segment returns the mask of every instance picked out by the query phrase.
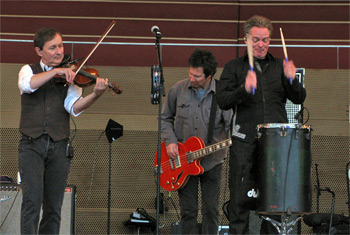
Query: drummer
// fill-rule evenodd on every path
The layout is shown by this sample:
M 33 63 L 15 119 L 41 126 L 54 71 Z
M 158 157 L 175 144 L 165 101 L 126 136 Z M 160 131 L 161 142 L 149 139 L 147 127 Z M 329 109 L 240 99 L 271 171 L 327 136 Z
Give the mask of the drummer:
M 249 233 L 249 209 L 240 206 L 240 201 L 241 183 L 244 172 L 255 173 L 254 167 L 254 163 L 258 153 L 257 151 L 256 128 L 258 124 L 269 123 L 288 123 L 287 114 L 285 107 L 287 99 L 291 100 L 294 104 L 300 104 L 304 102 L 306 96 L 306 92 L 301 83 L 296 78 L 296 68 L 292 60 L 287 61 L 275 57 L 268 52 L 271 37 L 273 30 L 270 20 L 262 16 L 255 15 L 246 21 L 244 25 L 245 41 L 247 45 L 247 40 L 251 40 L 252 44 L 254 60 L 253 71 L 250 71 L 250 67 L 247 52 L 241 57 L 232 60 L 226 63 L 217 86 L 217 102 L 220 108 L 224 110 L 233 109 L 235 116 L 233 117 L 232 144 L 230 151 L 230 178 L 229 182 L 230 192 L 230 203 L 228 208 L 229 220 L 229 234 L 245 234 Z M 266 234 L 277 233 L 277 230 L 268 222 L 263 221 L 261 229 L 261 234 Z

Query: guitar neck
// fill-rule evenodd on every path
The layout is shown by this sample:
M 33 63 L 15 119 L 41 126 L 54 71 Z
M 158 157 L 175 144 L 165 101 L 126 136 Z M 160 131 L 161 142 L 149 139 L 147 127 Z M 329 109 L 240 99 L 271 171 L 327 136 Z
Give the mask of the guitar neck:
M 219 151 L 228 147 L 231 146 L 232 142 L 231 138 L 214 144 L 203 148 L 190 153 L 188 157 L 189 160 L 190 158 L 190 162 L 215 152 Z

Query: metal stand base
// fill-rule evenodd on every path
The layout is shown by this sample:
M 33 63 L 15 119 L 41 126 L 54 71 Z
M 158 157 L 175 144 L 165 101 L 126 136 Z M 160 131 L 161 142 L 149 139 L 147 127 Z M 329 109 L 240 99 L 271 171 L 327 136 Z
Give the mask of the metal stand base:
M 279 222 L 275 220 L 265 216 L 260 216 L 265 220 L 271 222 L 273 226 L 277 229 L 278 233 L 281 234 L 285 235 L 290 233 L 293 229 L 296 223 L 302 219 L 302 216 L 298 216 L 295 220 L 294 218 L 292 219 L 290 215 L 282 214 L 281 217 L 281 222 Z

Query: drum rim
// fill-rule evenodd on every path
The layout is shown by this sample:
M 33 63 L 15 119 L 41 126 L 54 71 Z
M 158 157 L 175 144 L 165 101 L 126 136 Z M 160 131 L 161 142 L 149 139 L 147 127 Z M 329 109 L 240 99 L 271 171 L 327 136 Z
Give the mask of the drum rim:
M 257 127 L 258 130 L 262 128 L 283 128 L 290 129 L 288 128 L 294 129 L 298 128 L 299 129 L 311 129 L 311 126 L 307 125 L 303 124 L 305 125 L 300 126 L 300 124 L 294 123 L 265 123 L 263 124 L 258 124 Z

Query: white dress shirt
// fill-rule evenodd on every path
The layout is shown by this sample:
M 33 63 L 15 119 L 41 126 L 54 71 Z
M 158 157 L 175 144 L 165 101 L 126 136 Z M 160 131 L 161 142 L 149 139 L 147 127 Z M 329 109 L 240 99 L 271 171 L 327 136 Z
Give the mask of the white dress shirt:
M 31 79 L 34 75 L 32 70 L 30 66 L 28 64 L 23 66 L 19 72 L 18 81 L 18 86 L 22 95 L 23 93 L 27 93 L 29 94 L 34 92 L 38 89 L 32 89 L 30 86 Z M 65 99 L 64 106 L 67 112 L 74 116 L 75 117 L 79 116 L 82 112 L 75 114 L 73 110 L 73 106 L 77 100 L 82 98 L 82 88 L 79 87 L 73 84 L 69 84 L 67 95 Z M 53 69 L 53 67 L 49 67 L 45 65 L 41 60 L 40 64 L 43 70 L 44 71 L 48 71 L 52 69 Z

